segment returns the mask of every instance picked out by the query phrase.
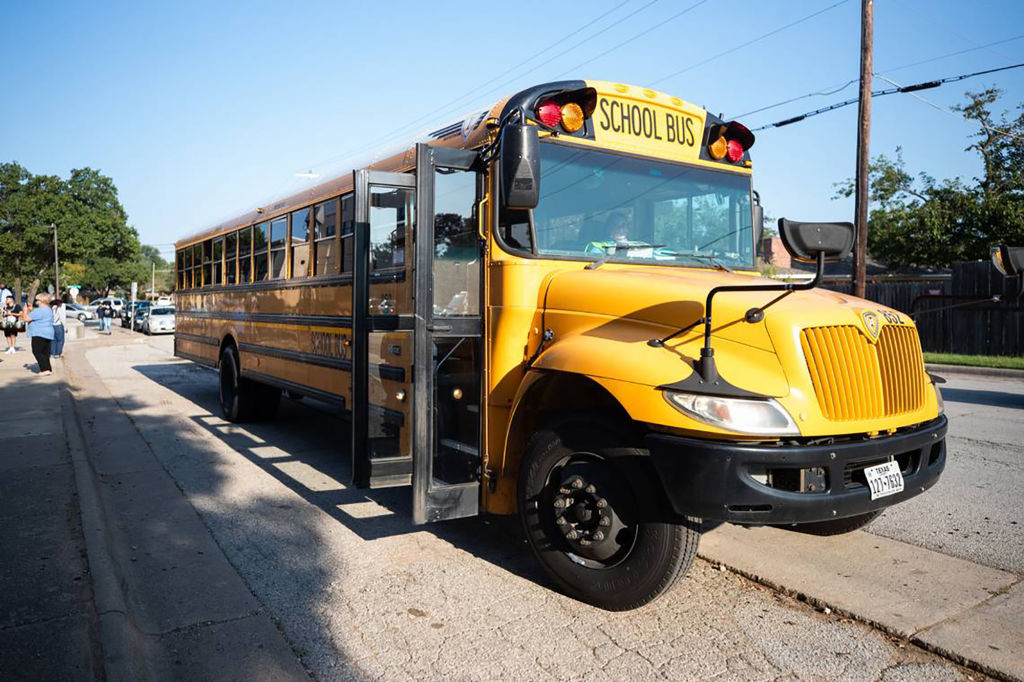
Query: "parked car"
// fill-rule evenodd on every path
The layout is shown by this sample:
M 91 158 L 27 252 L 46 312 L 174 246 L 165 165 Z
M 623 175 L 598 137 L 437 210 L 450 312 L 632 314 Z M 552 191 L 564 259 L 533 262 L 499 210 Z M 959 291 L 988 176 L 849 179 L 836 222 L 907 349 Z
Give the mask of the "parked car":
M 163 306 L 169 306 L 173 307 L 173 302 L 171 297 L 167 296 L 159 296 L 156 301 L 156 305 Z
M 146 310 L 152 306 L 152 302 L 144 300 L 140 301 L 128 302 L 120 312 L 121 323 L 122 327 L 127 328 L 131 326 L 131 317 L 133 310 L 137 317 L 140 312 Z
M 68 303 L 64 305 L 67 309 L 67 316 L 83 322 L 87 320 L 92 320 L 96 318 L 95 310 L 86 307 L 79 304 L 72 303 Z
M 132 330 L 141 332 L 143 328 L 143 325 L 148 315 L 148 309 L 142 309 L 137 311 L 132 323 Z
M 126 303 L 123 298 L 109 297 L 96 299 L 91 302 L 88 307 L 93 310 L 99 307 L 102 303 L 106 302 L 114 309 L 115 313 L 120 314 L 121 310 L 125 307 Z
M 142 324 L 142 331 L 147 334 L 168 333 L 174 333 L 175 329 L 175 311 L 173 307 L 153 307 L 148 312 Z

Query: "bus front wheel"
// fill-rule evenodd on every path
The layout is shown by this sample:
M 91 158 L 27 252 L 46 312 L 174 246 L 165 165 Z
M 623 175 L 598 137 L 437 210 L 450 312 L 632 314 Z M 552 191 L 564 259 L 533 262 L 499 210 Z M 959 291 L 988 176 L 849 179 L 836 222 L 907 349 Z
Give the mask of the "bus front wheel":
M 219 393 L 222 412 L 225 419 L 232 422 L 240 422 L 270 419 L 275 415 L 280 402 L 281 390 L 245 378 L 240 375 L 240 365 L 238 353 L 234 346 L 229 345 L 222 350 L 220 362 Z
M 666 592 L 687 572 L 695 557 L 699 541 L 699 522 L 693 518 L 673 523 L 650 518 L 646 509 L 653 494 L 636 467 L 637 459 L 647 457 L 647 451 L 630 446 L 628 437 L 600 426 L 601 421 L 564 422 L 538 431 L 528 443 L 519 475 L 518 496 L 519 514 L 531 549 L 550 578 L 566 595 L 608 610 L 629 610 L 646 604 Z

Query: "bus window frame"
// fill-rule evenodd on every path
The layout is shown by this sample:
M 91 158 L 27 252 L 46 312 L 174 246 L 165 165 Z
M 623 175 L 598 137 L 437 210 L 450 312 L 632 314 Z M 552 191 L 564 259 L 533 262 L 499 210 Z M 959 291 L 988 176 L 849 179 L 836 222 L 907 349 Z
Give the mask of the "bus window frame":
M 290 217 L 288 213 L 277 216 L 266 221 L 269 227 L 267 238 L 267 258 L 268 272 L 267 281 L 287 279 L 289 271 L 288 252 L 289 245 Z M 273 246 L 275 231 L 275 226 L 279 226 L 283 221 L 284 227 L 284 236 L 282 246 L 276 248 Z M 281 266 L 280 272 L 275 275 L 274 264 L 274 254 L 283 253 L 284 260 Z
M 310 258 L 312 251 L 311 244 L 312 240 L 311 229 L 311 220 L 313 205 L 306 205 L 290 211 L 287 215 L 286 257 L 287 263 L 288 279 L 305 279 L 309 277 L 313 265 Z M 295 260 L 294 223 L 296 214 L 305 213 L 306 239 L 298 244 L 305 244 L 307 248 L 306 263 L 306 272 L 296 274 L 295 269 L 296 265 Z
M 224 278 L 224 236 L 211 239 L 211 282 L 207 286 L 222 286 Z M 219 250 L 220 258 L 216 257 Z
M 238 285 L 250 284 L 254 282 L 253 233 L 254 224 L 238 229 L 237 234 L 239 272 Z M 248 234 L 247 247 L 245 256 L 248 260 L 247 275 L 245 281 L 242 281 L 241 274 L 241 263 L 242 259 L 241 248 L 243 242 L 242 233 Z
M 582 263 L 593 262 L 594 259 L 552 254 L 538 254 L 533 209 L 527 210 L 531 240 L 531 250 L 527 251 L 510 246 L 504 240 L 501 234 L 500 163 L 496 160 L 492 162 L 490 175 L 494 178 L 492 188 L 495 197 L 499 197 L 491 211 L 493 226 L 492 231 L 496 242 L 503 252 L 514 257 L 541 260 L 562 261 Z M 714 172 L 744 177 L 748 180 L 751 211 L 754 204 L 752 176 L 748 173 L 741 173 L 725 168 L 711 168 L 706 166 L 675 161 L 588 145 L 578 145 L 550 139 L 543 140 L 541 144 L 554 144 L 576 149 L 583 149 L 630 158 L 667 163 Z M 706 269 L 714 266 L 701 264 L 661 263 L 654 261 L 638 261 L 634 263 L 623 260 L 609 262 L 618 264 L 660 267 L 676 267 L 698 269 Z M 753 239 L 753 215 L 751 215 L 752 248 L 756 264 L 748 267 L 729 264 L 730 268 L 743 272 L 756 272 L 757 243 Z
M 238 230 L 232 230 L 223 235 L 224 247 L 224 277 L 223 286 L 228 287 L 233 287 L 238 285 Z M 228 247 L 231 242 L 233 255 L 231 257 L 230 266 L 228 259 Z M 229 271 L 232 275 L 230 282 L 228 277 Z
M 340 275 L 342 266 L 340 232 L 341 224 L 340 196 L 336 196 L 315 203 L 309 207 L 312 217 L 312 235 L 309 240 L 311 247 L 310 264 L 313 277 L 327 277 Z M 316 212 L 320 206 L 326 206 L 330 204 L 334 204 L 334 218 L 335 222 L 333 234 L 325 237 L 317 237 Z M 336 272 L 324 272 L 318 267 L 321 245 L 330 242 L 334 242 L 335 250 L 338 260 L 338 267 Z M 325 217 L 327 212 L 325 208 Z

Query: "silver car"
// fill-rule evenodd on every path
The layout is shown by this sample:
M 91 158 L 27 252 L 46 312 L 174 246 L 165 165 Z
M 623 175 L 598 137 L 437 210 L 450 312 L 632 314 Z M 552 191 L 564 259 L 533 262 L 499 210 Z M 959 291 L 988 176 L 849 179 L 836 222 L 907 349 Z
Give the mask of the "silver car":
M 175 329 L 175 311 L 173 307 L 153 307 L 149 311 L 142 323 L 142 330 L 145 334 L 174 333 Z

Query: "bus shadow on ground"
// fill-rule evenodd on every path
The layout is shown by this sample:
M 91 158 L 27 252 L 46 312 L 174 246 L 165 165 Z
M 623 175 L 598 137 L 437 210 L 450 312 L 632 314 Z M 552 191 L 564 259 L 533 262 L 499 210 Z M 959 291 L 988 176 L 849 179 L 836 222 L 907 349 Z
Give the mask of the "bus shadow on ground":
M 1024 394 L 999 391 L 943 387 L 941 389 L 944 401 L 950 402 L 997 407 L 1024 409 Z
M 232 424 L 221 419 L 216 375 L 210 371 L 183 372 L 178 364 L 133 365 L 141 375 L 200 407 L 206 413 L 190 415 L 189 419 L 210 438 L 219 441 L 366 541 L 420 532 L 428 532 L 462 550 L 527 580 L 543 584 L 547 580 L 529 553 L 516 517 L 480 516 L 423 525 L 412 524 L 411 486 L 377 489 L 359 489 L 351 485 L 350 426 L 335 407 L 308 398 L 300 401 L 282 397 L 278 415 L 272 421 Z

